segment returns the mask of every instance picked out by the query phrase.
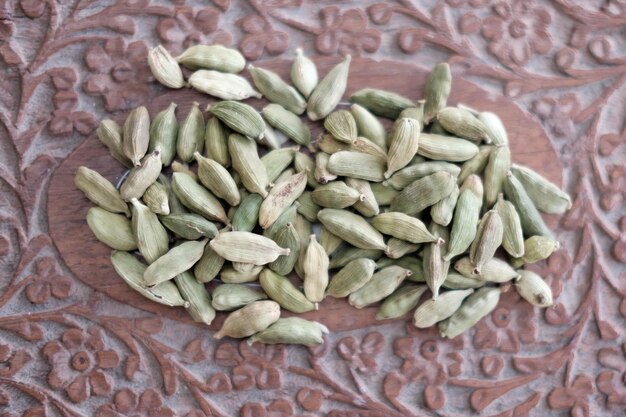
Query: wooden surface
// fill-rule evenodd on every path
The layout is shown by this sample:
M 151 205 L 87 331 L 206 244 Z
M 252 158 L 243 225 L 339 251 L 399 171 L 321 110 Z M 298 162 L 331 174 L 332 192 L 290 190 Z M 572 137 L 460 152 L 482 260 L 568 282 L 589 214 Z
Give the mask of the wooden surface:
M 619 416 L 626 411 L 626 246 L 626 104 L 623 41 L 626 7 L 620 0 L 569 1 L 409 0 L 386 1 L 228 0 L 163 2 L 142 0 L 120 2 L 0 0 L 0 410 L 0 416 L 111 416 L 148 415 L 273 417 L 284 416 L 382 417 L 479 415 L 484 416 Z M 110 267 L 107 248 L 95 241 L 84 221 L 88 203 L 71 183 L 76 167 L 86 164 L 113 180 L 123 171 L 94 137 L 97 121 L 108 117 L 123 122 L 130 108 L 146 103 L 152 115 L 176 100 L 180 120 L 194 100 L 206 103 L 210 99 L 189 90 L 171 91 L 154 84 L 145 60 L 147 49 L 161 42 L 174 54 L 196 42 L 228 44 L 240 48 L 248 60 L 286 76 L 296 47 L 315 57 L 322 74 L 345 53 L 354 55 L 348 92 L 367 86 L 385 88 L 419 99 L 427 69 L 442 60 L 451 63 L 454 79 L 451 101 L 499 113 L 508 129 L 514 160 L 529 165 L 565 187 L 575 203 L 567 215 L 545 217 L 563 246 L 550 260 L 534 266 L 557 295 L 554 309 L 533 309 L 511 291 L 503 295 L 500 306 L 467 333 L 451 341 L 441 339 L 435 330 L 417 331 L 407 318 L 374 323 L 374 308 L 355 311 L 342 301 L 324 301 L 321 310 L 307 315 L 328 324 L 332 331 L 321 348 L 248 346 L 231 340 L 213 341 L 210 330 L 221 323 L 221 314 L 210 329 L 190 322 L 182 309 L 168 309 L 148 302 L 130 291 Z

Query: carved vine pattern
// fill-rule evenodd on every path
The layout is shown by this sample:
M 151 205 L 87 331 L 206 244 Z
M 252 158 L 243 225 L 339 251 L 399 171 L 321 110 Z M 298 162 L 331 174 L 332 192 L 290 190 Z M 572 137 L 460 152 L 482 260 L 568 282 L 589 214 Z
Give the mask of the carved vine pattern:
M 322 413 L 334 416 L 407 416 L 466 407 L 500 416 L 524 415 L 534 410 L 567 411 L 576 416 L 618 412 L 626 407 L 626 343 L 621 331 L 626 320 L 626 225 L 625 110 L 626 57 L 619 48 L 626 22 L 626 4 L 620 0 L 583 3 L 566 0 L 541 1 L 448 0 L 444 2 L 401 0 L 386 2 L 311 2 L 304 0 L 215 0 L 205 2 L 126 0 L 103 6 L 92 0 L 0 0 L 0 192 L 0 264 L 2 279 L 0 294 L 0 409 L 8 416 L 82 415 L 86 412 L 99 416 L 138 415 L 292 416 Z M 159 42 L 176 52 L 196 42 L 218 42 L 238 46 L 249 60 L 290 55 L 300 42 L 310 54 L 352 54 L 419 62 L 433 52 L 445 55 L 457 75 L 487 83 L 494 92 L 508 96 L 542 122 L 564 166 L 566 188 L 574 198 L 573 209 L 558 222 L 559 234 L 565 248 L 537 268 L 560 297 L 555 308 L 540 312 L 522 304 L 513 292 L 506 293 L 500 307 L 466 334 L 452 341 L 442 341 L 434 331 L 418 332 L 411 325 L 333 335 L 324 346 L 313 349 L 251 346 L 230 341 L 209 345 L 194 326 L 184 344 L 164 337 L 165 320 L 130 309 L 119 316 L 106 315 L 97 303 L 115 303 L 89 290 L 66 271 L 47 233 L 45 206 L 48 179 L 62 160 L 92 132 L 104 114 L 129 110 L 160 90 L 151 80 L 144 58 L 148 47 Z M 242 403 L 234 393 L 258 391 L 254 401 Z M 61 57 L 68 52 L 77 58 L 73 65 Z M 582 340 L 591 352 L 579 351 Z M 46 378 L 28 377 L 32 370 Z M 470 358 L 462 349 L 476 349 Z

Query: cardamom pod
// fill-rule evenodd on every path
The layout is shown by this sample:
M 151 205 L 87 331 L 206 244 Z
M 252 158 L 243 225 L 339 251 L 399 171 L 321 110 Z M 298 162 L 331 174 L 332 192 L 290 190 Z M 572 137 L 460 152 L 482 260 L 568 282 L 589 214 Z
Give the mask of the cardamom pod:
M 443 171 L 448 172 L 455 177 L 459 175 L 460 169 L 457 165 L 442 161 L 429 161 L 423 162 L 412 163 L 394 173 L 393 175 L 383 182 L 384 185 L 392 187 L 400 191 L 416 180 L 435 173 Z
M 394 120 L 397 119 L 401 111 L 407 108 L 414 107 L 415 103 L 411 100 L 394 92 L 371 88 L 365 88 L 353 93 L 350 97 L 350 102 L 360 105 L 374 114 L 383 117 Z
M 363 249 L 349 246 L 339 250 L 334 254 L 329 264 L 329 268 L 334 269 L 341 268 L 345 266 L 349 263 L 354 260 L 363 258 L 366 259 L 370 259 L 374 261 L 378 260 L 383 255 L 383 251 L 375 249 Z
M 442 160 L 450 162 L 461 162 L 469 160 L 478 154 L 479 150 L 478 146 L 467 140 L 451 136 L 445 136 L 437 134 L 427 133 L 420 134 L 419 148 L 417 152 L 420 155 L 433 160 Z
M 305 191 L 300 196 L 297 201 L 299 204 L 297 207 L 297 212 L 304 216 L 308 221 L 313 222 L 317 222 L 317 213 L 321 210 L 320 206 L 313 202 L 310 191 Z
M 286 168 L 274 181 L 274 185 L 280 184 L 281 183 L 287 180 L 297 173 L 296 172 L 294 168 Z
M 123 151 L 127 158 L 131 160 L 132 164 L 137 167 L 141 165 L 141 160 L 147 152 L 150 138 L 149 134 L 150 122 L 150 117 L 145 106 L 140 106 L 131 111 L 124 124 L 123 131 Z
M 301 48 L 296 48 L 296 56 L 292 65 L 290 74 L 292 82 L 295 86 L 305 98 L 308 98 L 318 84 L 318 72 L 315 63 L 304 55 Z
M 414 119 L 418 121 L 420 125 L 420 131 L 424 131 L 424 108 L 426 100 L 422 99 L 423 100 L 418 100 L 415 107 L 410 107 L 405 109 L 399 114 L 398 118 L 410 118 Z
M 376 182 L 380 182 L 384 180 L 384 175 L 386 164 L 386 160 L 378 156 L 359 152 L 347 151 L 341 151 L 331 155 L 327 166 L 329 171 L 334 174 L 339 176 L 343 176 Z
M 177 148 L 177 156 L 184 162 L 192 161 L 194 152 L 202 152 L 204 145 L 205 124 L 203 115 L 199 108 L 199 102 L 194 102 L 186 118 L 182 123 L 178 131 Z
M 304 257 L 302 267 L 304 274 L 304 293 L 307 299 L 315 303 L 320 302 L 324 299 L 324 295 L 329 279 L 328 268 L 329 270 L 329 258 L 323 247 L 317 242 L 315 234 L 311 234 L 309 242 Z
M 449 318 L 439 323 L 439 327 L 442 337 L 452 339 L 459 335 L 474 325 L 493 310 L 494 310 L 498 303 L 500 298 L 500 289 L 491 287 L 484 287 L 477 290 L 469 296 L 457 311 Z
M 318 214 L 319 221 L 327 228 L 340 238 L 354 246 L 364 249 L 368 249 L 387 250 L 387 246 L 384 241 L 382 234 L 375 229 L 362 217 L 348 211 L 328 208 L 321 210 Z
M 397 120 L 394 124 L 393 131 L 390 137 L 390 140 L 387 163 L 387 170 L 384 175 L 388 179 L 393 173 L 405 167 L 409 163 L 416 153 L 419 146 L 420 130 L 418 121 L 411 118 L 403 118 Z
M 358 201 L 353 204 L 353 207 L 362 215 L 366 217 L 371 217 L 379 214 L 379 206 L 371 186 L 369 182 L 364 180 L 346 177 L 345 180 L 346 185 L 358 191 L 361 195 Z
M 424 105 L 424 121 L 427 125 L 437 114 L 442 109 L 446 106 L 447 100 L 451 90 L 452 78 L 450 68 L 448 63 L 441 63 L 436 65 L 430 73 L 426 82 L 424 90 L 424 97 L 426 101 Z
M 305 146 L 309 146 L 311 139 L 311 133 L 309 127 L 295 114 L 279 105 L 280 104 L 271 103 L 264 107 L 262 111 L 262 115 L 269 125 L 270 125 L 298 144 Z
M 268 265 L 271 270 L 281 275 L 287 275 L 291 273 L 298 259 L 300 251 L 300 242 L 299 237 L 295 228 L 290 222 L 276 232 L 273 239 L 278 246 L 290 249 L 290 254 L 285 256 L 280 256 L 274 261 Z
M 104 209 L 113 213 L 122 213 L 129 217 L 130 212 L 126 203 L 121 197 L 119 192 L 112 183 L 95 171 L 81 165 L 78 169 L 74 178 L 74 183 L 76 187 L 82 191 L 89 200 Z
M 306 186 L 306 173 L 299 173 L 294 175 L 289 179 L 272 187 L 261 205 L 259 212 L 259 223 L 262 228 L 266 229 L 272 225 L 282 213 L 296 201 L 299 196 L 303 193 Z
M 520 218 L 514 206 L 509 201 L 505 201 L 501 192 L 494 207 L 500 216 L 503 226 L 503 232 L 502 245 L 506 252 L 518 259 L 524 255 L 524 240 Z
M 307 115 L 310 120 L 316 121 L 324 118 L 333 111 L 341 99 L 346 89 L 350 63 L 352 58 L 348 54 L 343 60 L 332 68 L 320 81 L 308 98 Z
M 411 276 L 411 271 L 398 266 L 389 266 L 377 272 L 360 288 L 349 295 L 348 300 L 353 307 L 359 309 L 380 301 L 395 291 L 407 276 Z
M 442 226 L 448 226 L 451 222 L 460 192 L 459 187 L 455 184 L 451 193 L 446 197 L 441 200 L 431 207 L 431 211 L 430 212 L 432 220 L 436 223 Z
M 412 255 L 410 256 L 405 256 L 395 259 L 384 257 L 379 259 L 376 263 L 378 269 L 382 269 L 388 266 L 396 265 L 409 270 L 413 273 L 405 279 L 408 281 L 415 282 L 419 282 L 423 283 L 426 282 L 424 272 L 423 263 L 422 259 Z
M 211 303 L 211 297 L 202 283 L 198 282 L 190 272 L 186 271 L 174 277 L 174 281 L 184 299 L 189 302 L 189 306 L 187 307 L 187 311 L 194 321 L 210 325 L 215 317 L 216 312 Z
M 484 281 L 500 283 L 509 281 L 519 276 L 519 272 L 506 262 L 497 258 L 493 258 L 483 264 L 481 270 L 477 273 L 475 266 L 468 257 L 464 257 L 458 260 L 457 260 L 454 266 L 455 270 L 464 276 Z
M 441 294 L 437 299 L 428 299 L 415 310 L 414 317 L 414 325 L 419 328 L 426 328 L 446 319 L 453 315 L 460 307 L 462 303 L 468 296 L 474 292 L 473 288 L 461 290 L 449 291 Z
M 460 290 L 480 288 L 486 284 L 486 281 L 479 280 L 474 278 L 470 278 L 456 273 L 448 273 L 442 287 L 453 290 Z
M 169 215 L 170 213 L 168 190 L 167 190 L 166 186 L 158 180 L 147 188 L 142 197 L 143 202 L 148 206 L 153 213 L 158 214 L 165 215 Z
M 197 261 L 202 257 L 204 249 L 207 243 L 207 238 L 200 241 L 187 241 L 171 249 L 165 254 L 157 259 L 149 265 L 144 274 L 144 285 L 147 287 L 152 287 L 163 282 L 170 280 L 182 273 L 192 268 Z
M 444 260 L 449 261 L 454 257 L 466 251 L 470 246 L 476 235 L 479 218 L 482 205 L 483 193 L 482 182 L 478 176 L 474 175 L 470 175 L 461 188 L 454 213 L 448 246 L 448 253 L 444 256 Z
M 231 134 L 229 138 L 229 150 L 234 170 L 238 173 L 245 188 L 252 193 L 258 193 L 264 198 L 268 195 L 267 188 L 269 184 L 266 168 L 259 157 L 256 143 L 238 134 Z
M 429 244 L 429 250 L 427 254 L 424 254 L 424 275 L 428 286 L 433 294 L 432 298 L 436 300 L 439 295 L 439 290 L 446 278 L 447 273 L 442 256 L 442 247 L 445 242 L 440 237 L 436 242 Z
M 220 339 L 226 336 L 234 338 L 241 338 L 250 336 L 265 329 L 278 320 L 280 316 L 280 307 L 278 303 L 268 300 L 255 301 L 231 313 L 226 319 L 221 329 L 212 336 L 216 339 Z
M 539 210 L 545 213 L 556 214 L 563 214 L 572 207 L 570 196 L 556 185 L 552 183 L 536 172 L 526 167 L 520 165 L 514 164 L 511 169 L 513 174 L 523 186 L 528 196 Z
M 333 234 L 325 227 L 321 225 L 319 237 L 320 243 L 324 249 L 326 253 L 330 256 L 343 242 L 339 237 Z
M 270 183 L 275 181 L 287 167 L 292 164 L 296 154 L 299 150 L 299 146 L 292 146 L 273 150 L 261 157 L 261 161 L 265 167 L 267 174 L 268 180 Z
M 279 75 L 272 71 L 256 67 L 249 63 L 248 69 L 255 85 L 266 99 L 281 106 L 292 113 L 299 115 L 303 113 L 306 108 L 307 103 L 297 90 L 285 82 Z
M 188 164 L 186 163 L 181 163 L 178 161 L 174 161 L 171 165 L 171 169 L 173 173 L 181 173 L 186 175 L 193 179 L 193 181 L 198 182 L 198 177 L 196 172 L 190 168 Z
M 337 298 L 343 298 L 363 287 L 372 277 L 376 268 L 376 264 L 373 259 L 363 258 L 356 258 L 349 262 L 331 278 L 329 285 L 326 291 L 326 295 Z
M 379 308 L 375 316 L 376 320 L 384 320 L 402 317 L 417 306 L 421 297 L 428 287 L 424 285 L 407 285 L 397 289 L 389 296 L 385 299 Z
M 449 172 L 437 172 L 414 181 L 400 192 L 392 201 L 390 207 L 391 211 L 396 211 L 404 213 L 408 215 L 414 215 L 435 204 L 447 196 L 453 191 L 456 180 Z
M 214 224 L 198 214 L 188 213 L 182 213 L 180 214 L 173 214 L 166 216 L 162 216 L 160 219 L 162 224 L 168 229 L 178 236 L 188 240 L 196 240 L 203 237 L 213 238 L 218 234 L 218 230 Z
M 130 168 L 134 165 L 125 154 L 123 149 L 122 130 L 120 126 L 114 121 L 110 119 L 105 119 L 100 122 L 100 124 L 96 130 L 96 133 L 99 139 L 108 149 L 113 157 L 123 165 Z
M 520 270 L 519 272 L 519 276 L 514 283 L 516 289 L 519 295 L 533 305 L 539 307 L 549 307 L 553 305 L 553 297 L 551 288 L 541 277 L 532 271 Z
M 514 259 L 513 264 L 514 267 L 519 267 L 525 264 L 532 264 L 548 258 L 552 255 L 552 253 L 560 247 L 559 242 L 551 238 L 543 236 L 532 236 L 525 240 L 523 245 L 524 249 L 524 253 L 521 259 Z
M 509 200 L 515 206 L 516 210 L 519 215 L 524 233 L 527 236 L 539 235 L 553 238 L 552 233 L 544 222 L 534 203 L 527 193 L 522 183 L 509 171 L 504 182 L 504 191 L 506 196 Z
M 367 138 L 384 150 L 386 149 L 386 130 L 380 121 L 370 112 L 364 107 L 356 103 L 349 107 L 357 126 L 357 131 L 359 136 Z
M 300 249 L 299 253 L 298 258 L 294 267 L 296 274 L 303 280 L 304 274 L 303 265 L 304 255 L 308 246 L 309 237 L 313 232 L 311 223 L 304 218 L 303 216 L 296 213 L 296 214 L 292 223 L 298 235 L 300 243 Z
M 143 277 L 147 266 L 142 263 L 131 254 L 127 252 L 114 250 L 111 255 L 111 261 L 114 268 L 118 275 L 133 289 L 148 299 L 157 303 L 171 307 L 180 306 L 188 307 L 189 303 L 183 299 L 178 289 L 174 283 L 170 281 L 163 282 L 151 288 L 145 288 L 143 285 Z
M 209 117 L 206 125 L 204 137 L 206 157 L 214 160 L 219 163 L 224 167 L 230 166 L 230 156 L 228 150 L 228 141 L 229 133 L 227 128 L 220 121 L 217 117 Z
M 314 203 L 320 206 L 329 208 L 340 209 L 348 207 L 361 199 L 362 195 L 356 190 L 348 186 L 342 181 L 334 181 L 327 184 L 318 186 L 311 194 L 311 197 Z
M 223 101 L 211 104 L 207 109 L 209 111 L 223 123 L 234 131 L 242 135 L 256 140 L 260 140 L 264 138 L 264 133 L 266 128 L 263 119 L 255 109 L 247 104 L 236 101 L 228 100 L 230 101 Z
M 487 140 L 497 146 L 508 146 L 508 138 L 506 130 L 500 118 L 495 114 L 491 112 L 480 112 L 477 116 L 478 120 L 482 122 L 485 129 L 486 135 Z
M 228 225 L 230 222 L 222 206 L 215 196 L 212 194 L 201 185 L 194 181 L 190 176 L 183 173 L 175 172 L 172 177 L 172 186 L 176 195 L 183 205 L 192 211 L 203 216 L 208 219 L 218 221 Z
M 398 212 L 387 212 L 378 215 L 372 219 L 372 226 L 382 233 L 404 240 L 414 243 L 432 242 L 437 239 L 430 233 L 422 221 L 414 217 Z
M 123 215 L 119 214 L 115 214 L 99 207 L 93 207 L 88 210 L 86 220 L 89 227 L 92 231 L 97 239 L 111 248 L 123 251 L 132 251 L 138 248 L 132 230 L 131 221 Z
M 263 269 L 263 266 L 254 266 L 251 270 L 247 271 L 238 271 L 232 266 L 227 266 L 222 269 L 220 273 L 220 279 L 225 283 L 245 283 L 257 281 L 259 278 L 260 273 Z
M 326 184 L 331 181 L 334 181 L 338 176 L 333 174 L 328 171 L 327 166 L 330 155 L 323 152 L 318 152 L 315 156 L 315 162 L 316 166 L 314 174 L 317 181 L 321 184 Z
M 476 117 L 470 112 L 463 109 L 452 107 L 445 107 L 438 112 L 436 118 L 445 130 L 459 137 L 477 142 L 484 140 L 488 141 L 488 131 L 480 119 Z
M 223 73 L 218 71 L 201 69 L 192 73 L 188 80 L 189 85 L 197 91 L 216 97 L 223 100 L 244 100 L 252 97 L 257 98 L 262 98 L 262 94 L 255 90 L 246 79 L 238 75 L 229 73 Z
M 241 53 L 235 49 L 225 47 L 221 45 L 216 44 L 214 45 L 195 45 L 188 48 L 179 56 L 175 59 L 183 66 L 191 70 L 202 68 L 231 73 L 237 73 L 241 71 L 245 68 L 245 59 Z
M 315 309 L 315 305 L 297 288 L 292 284 L 288 278 L 276 273 L 269 269 L 265 268 L 259 275 L 259 283 L 269 298 L 277 302 L 282 308 L 295 313 L 304 313 Z
M 334 138 L 341 142 L 350 143 L 357 138 L 357 127 L 356 122 L 349 110 L 336 110 L 329 114 L 324 121 L 324 126 Z
M 258 194 L 250 194 L 242 199 L 233 216 L 231 222 L 233 231 L 240 231 L 251 232 L 257 224 L 258 220 L 260 207 L 263 201 L 263 197 Z
M 329 332 L 328 328 L 322 324 L 314 321 L 311 321 L 297 317 L 291 317 L 287 318 L 280 318 L 266 329 L 259 332 L 250 337 L 247 342 L 250 346 L 257 341 L 265 344 L 298 344 L 310 347 L 324 342 L 323 335 Z
M 185 206 L 182 205 L 182 204 L 176 195 L 172 187 L 171 178 L 167 176 L 163 175 L 159 175 L 158 180 L 160 182 L 164 185 L 167 191 L 168 195 L 168 203 L 170 210 L 170 214 L 179 214 L 188 212 Z
M 158 147 L 160 147 L 161 153 L 161 159 L 163 166 L 169 166 L 176 155 L 178 128 L 178 122 L 175 113 L 178 104 L 172 102 L 166 109 L 158 113 L 152 121 L 150 125 L 149 135 L 150 139 L 148 148 L 148 152 L 152 152 Z
M 196 152 L 194 157 L 198 164 L 198 177 L 201 183 L 210 191 L 218 197 L 225 200 L 230 206 L 237 206 L 240 202 L 240 195 L 236 184 L 229 172 L 218 162 L 208 158 L 203 157 L 200 153 Z
M 376 200 L 379 206 L 385 206 L 390 205 L 393 200 L 399 193 L 399 191 L 393 188 L 382 183 L 371 183 L 370 186 Z
M 502 242 L 503 232 L 503 226 L 501 218 L 496 210 L 492 209 L 486 213 L 481 220 L 478 227 L 475 238 L 470 247 L 470 260 L 475 266 L 477 273 L 481 273 L 482 265 L 494 257 L 495 252 Z
M 388 248 L 385 253 L 389 258 L 393 259 L 397 259 L 402 257 L 410 253 L 413 253 L 417 251 L 421 248 L 421 244 L 417 244 L 404 240 L 396 238 L 390 238 L 387 242 Z
M 482 173 L 486 166 L 488 162 L 493 147 L 484 145 L 479 147 L 479 151 L 475 156 L 463 163 L 461 167 L 461 171 L 458 175 L 457 183 L 460 185 L 471 175 L 478 175 Z
M 314 174 L 315 168 L 315 163 L 310 156 L 306 154 L 301 152 L 297 152 L 294 157 L 294 166 L 297 172 L 307 172 L 307 184 L 313 188 L 317 187 L 318 183 L 316 179 Z
M 288 224 L 296 222 L 296 218 L 298 215 L 297 208 L 298 210 L 298 203 L 296 202 L 282 212 L 278 218 L 272 223 L 272 225 L 263 231 L 263 235 L 268 238 L 273 239 L 278 231 Z
M 199 261 L 194 265 L 194 275 L 199 282 L 203 283 L 207 283 L 213 280 L 218 275 L 224 264 L 225 259 L 217 254 L 209 245 L 206 245 Z
M 255 301 L 267 299 L 267 295 L 261 292 L 242 284 L 222 284 L 217 286 L 213 289 L 211 302 L 214 309 L 220 311 L 231 311 L 243 307 L 248 304 Z
M 257 265 L 263 265 L 272 262 L 282 255 L 289 255 L 290 251 L 288 248 L 280 248 L 274 241 L 263 236 L 248 232 L 234 231 L 236 232 L 225 232 L 219 233 L 217 237 L 210 241 L 210 245 L 219 255 L 230 261 L 235 262 L 247 263 Z
M 167 231 L 161 224 L 157 216 L 146 206 L 142 204 L 136 199 L 132 199 L 132 226 L 133 232 L 137 246 L 141 254 L 149 265 L 169 250 L 169 237 Z
M 149 51 L 147 61 L 153 75 L 157 81 L 169 88 L 178 89 L 183 87 L 185 83 L 184 80 L 183 75 L 178 63 L 162 45 L 159 45 Z
M 508 146 L 502 146 L 498 147 L 494 147 L 490 154 L 488 162 L 485 168 L 484 177 L 484 202 L 486 208 L 490 208 L 496 203 L 498 196 L 502 191 L 504 181 L 506 177 L 506 173 L 511 169 L 511 154 Z

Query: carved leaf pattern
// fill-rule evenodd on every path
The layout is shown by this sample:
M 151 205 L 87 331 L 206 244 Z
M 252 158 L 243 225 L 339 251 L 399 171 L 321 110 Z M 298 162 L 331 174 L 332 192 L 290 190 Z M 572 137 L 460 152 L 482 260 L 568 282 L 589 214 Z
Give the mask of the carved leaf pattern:
M 207 2 L 145 0 L 91 1 L 0 0 L 0 281 L 0 409 L 11 407 L 7 416 L 92 415 L 103 417 L 132 415 L 239 416 L 416 416 L 435 411 L 445 416 L 467 408 L 501 416 L 542 415 L 618 415 L 626 405 L 626 344 L 622 333 L 626 312 L 626 124 L 623 120 L 626 85 L 623 28 L 626 23 L 626 6 L 623 1 L 577 2 L 570 0 L 414 0 L 317 2 L 310 0 L 214 0 Z M 544 276 L 558 298 L 555 306 L 540 313 L 508 291 L 498 308 L 465 335 L 446 342 L 434 330 L 420 331 L 402 320 L 369 329 L 332 333 L 324 346 L 308 348 L 208 341 L 206 329 L 124 305 L 84 284 L 68 270 L 50 237 L 46 209 L 49 180 L 63 160 L 92 134 L 98 120 L 109 116 L 122 121 L 125 111 L 165 92 L 153 82 L 146 60 L 148 48 L 160 42 L 174 54 L 195 43 L 216 43 L 237 46 L 248 60 L 291 57 L 298 46 L 309 55 L 344 55 L 411 62 L 430 67 L 434 59 L 450 61 L 456 76 L 486 85 L 489 93 L 506 96 L 543 125 L 562 164 L 564 185 L 573 197 L 573 208 L 559 221 L 557 233 L 563 249 L 533 269 Z

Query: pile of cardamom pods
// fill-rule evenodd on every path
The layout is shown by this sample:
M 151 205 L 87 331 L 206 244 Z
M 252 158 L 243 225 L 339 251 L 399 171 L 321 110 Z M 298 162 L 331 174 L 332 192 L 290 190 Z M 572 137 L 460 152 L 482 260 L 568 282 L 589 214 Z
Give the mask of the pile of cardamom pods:
M 391 92 L 368 88 L 351 95 L 349 108 L 340 102 L 346 89 L 351 58 L 347 56 L 319 80 L 316 65 L 298 50 L 291 71 L 292 87 L 272 71 L 248 65 L 254 87 L 239 74 L 247 63 L 238 51 L 216 45 L 197 45 L 174 59 L 161 45 L 150 52 L 148 62 L 156 79 L 169 88 L 190 87 L 219 99 L 206 109 L 211 115 L 206 123 L 197 102 L 178 125 L 175 102 L 151 119 L 145 106 L 132 111 L 121 128 L 113 120 L 103 120 L 96 132 L 99 138 L 129 171 L 118 189 L 95 171 L 80 167 L 74 184 L 96 205 L 88 211 L 87 222 L 97 239 L 111 247 L 113 267 L 132 289 L 160 304 L 185 307 L 195 321 L 210 324 L 218 311 L 232 311 L 214 337 L 250 338 L 249 342 L 312 344 L 322 343 L 326 326 L 297 317 L 281 318 L 281 308 L 298 314 L 317 309 L 325 297 L 346 298 L 355 309 L 381 302 L 376 319 L 398 318 L 414 310 L 414 325 L 421 328 L 438 324 L 442 337 L 455 338 L 495 308 L 502 292 L 514 287 L 529 303 L 543 308 L 553 304 L 551 289 L 538 274 L 520 268 L 549 257 L 559 246 L 539 213 L 564 213 L 571 205 L 569 196 L 536 172 L 512 163 L 506 131 L 497 114 L 446 105 L 452 82 L 449 64 L 438 64 L 429 75 L 422 100 L 416 101 Z M 310 129 L 299 116 L 305 112 L 310 120 L 322 120 L 326 131 L 312 144 Z M 270 102 L 260 112 L 241 100 L 264 97 Z M 298 145 L 281 148 L 275 129 Z M 388 133 L 378 117 L 395 120 Z M 428 289 L 431 295 L 422 304 L 418 303 Z M 181 66 L 192 71 L 186 81 Z M 258 145 L 270 148 L 262 157 Z M 294 272 L 304 283 L 288 278 Z

